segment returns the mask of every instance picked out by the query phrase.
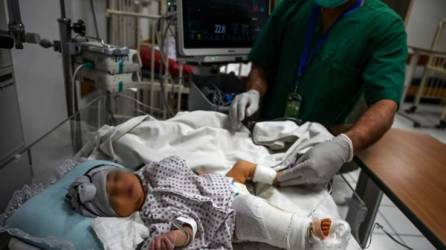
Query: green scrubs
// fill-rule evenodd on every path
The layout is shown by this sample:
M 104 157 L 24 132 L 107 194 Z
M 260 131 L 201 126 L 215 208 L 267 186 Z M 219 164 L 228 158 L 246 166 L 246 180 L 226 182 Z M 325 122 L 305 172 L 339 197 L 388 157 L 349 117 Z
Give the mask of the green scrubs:
M 363 6 L 339 20 L 331 29 L 328 38 L 311 62 L 304 74 L 297 92 L 303 97 L 299 115 L 302 120 L 318 122 L 328 126 L 342 123 L 352 110 L 363 93 L 369 105 L 385 98 L 399 103 L 402 93 L 405 71 L 405 63 L 407 56 L 406 32 L 401 18 L 386 5 L 378 0 L 365 0 Z M 283 0 L 276 8 L 260 33 L 250 55 L 250 60 L 264 69 L 267 77 L 268 89 L 262 103 L 261 118 L 269 120 L 275 118 L 284 116 L 288 95 L 293 91 L 297 76 L 297 70 L 304 43 L 309 16 L 316 3 L 312 0 Z M 320 20 L 313 34 L 313 44 L 321 36 L 320 25 Z

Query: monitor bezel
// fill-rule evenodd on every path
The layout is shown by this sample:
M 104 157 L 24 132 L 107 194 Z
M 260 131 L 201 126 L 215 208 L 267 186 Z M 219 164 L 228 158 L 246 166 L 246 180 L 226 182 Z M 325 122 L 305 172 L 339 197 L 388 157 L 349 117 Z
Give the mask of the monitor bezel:
M 177 52 L 179 56 L 188 57 L 192 57 L 196 56 L 200 57 L 209 56 L 244 56 L 249 54 L 251 47 L 227 48 L 185 48 L 184 35 L 183 8 L 183 0 L 177 0 L 177 35 L 178 33 L 177 40 Z M 271 6 L 271 1 L 268 1 L 268 14 L 270 14 Z

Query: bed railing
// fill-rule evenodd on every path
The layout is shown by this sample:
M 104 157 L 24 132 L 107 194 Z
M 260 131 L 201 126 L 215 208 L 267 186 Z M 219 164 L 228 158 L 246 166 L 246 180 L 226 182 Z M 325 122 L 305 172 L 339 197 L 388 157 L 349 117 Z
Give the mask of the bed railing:
M 413 105 L 405 112 L 409 114 L 416 112 L 420 105 L 422 99 L 438 100 L 443 107 L 443 111 L 440 116 L 439 123 L 435 126 L 438 128 L 446 128 L 446 54 L 444 45 L 446 40 L 446 18 L 439 21 L 435 35 L 432 44 L 431 49 L 427 49 L 410 46 L 411 54 L 410 64 L 406 73 L 405 87 L 401 103 L 404 103 L 404 99 L 409 95 L 415 95 Z M 425 64 L 424 71 L 419 86 L 412 86 L 410 85 L 417 66 Z M 402 115 L 413 121 L 415 127 L 421 126 L 421 123 L 415 119 L 402 113 Z M 422 63 L 423 59 L 427 59 L 427 62 Z
M 140 102 L 136 99 L 128 95 L 122 94 L 115 94 L 107 95 L 103 94 L 90 101 L 86 106 L 82 108 L 74 115 L 62 121 L 35 141 L 19 149 L 0 163 L 0 169 L 1 173 L 0 178 L 0 212 L 5 208 L 13 192 L 25 184 L 38 183 L 52 177 L 59 166 L 66 160 L 75 157 L 85 157 L 90 153 L 86 147 L 95 143 L 94 133 L 105 124 L 113 125 L 117 125 L 124 122 L 132 117 L 139 115 L 144 115 L 150 112 L 154 117 L 161 118 L 164 111 L 157 108 L 151 107 Z

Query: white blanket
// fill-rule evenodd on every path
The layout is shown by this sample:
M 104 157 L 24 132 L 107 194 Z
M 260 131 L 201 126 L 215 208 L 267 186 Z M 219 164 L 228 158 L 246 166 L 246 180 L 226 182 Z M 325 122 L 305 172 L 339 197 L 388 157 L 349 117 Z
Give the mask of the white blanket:
M 117 249 L 126 250 L 136 249 L 138 245 L 146 238 L 150 236 L 148 226 L 145 226 L 138 212 L 136 212 L 130 216 L 125 218 L 111 217 L 98 217 L 94 219 L 91 225 L 95 233 L 100 241 L 102 242 L 104 250 L 113 250 Z
M 150 161 L 158 161 L 168 156 L 175 155 L 185 159 L 190 168 L 225 174 L 237 160 L 245 160 L 266 166 L 272 166 L 281 167 L 280 163 L 289 155 L 304 152 L 316 144 L 333 137 L 321 124 L 311 123 L 306 123 L 298 127 L 284 129 L 283 131 L 289 131 L 298 140 L 285 152 L 275 153 L 270 151 L 267 147 L 255 144 L 248 129 L 244 128 L 240 131 L 235 133 L 228 132 L 229 122 L 227 116 L 216 112 L 197 111 L 179 113 L 174 117 L 165 121 L 160 121 L 148 116 L 136 117 L 116 127 L 106 126 L 99 130 L 100 143 L 94 154 L 94 158 L 103 158 L 115 160 L 129 166 L 137 166 Z M 297 213 L 303 216 L 307 216 L 314 211 L 334 217 L 338 217 L 337 208 L 331 196 L 325 191 L 313 191 L 294 187 L 278 189 L 264 185 L 257 185 L 256 194 L 268 200 L 271 204 L 288 211 Z M 289 142 L 290 135 L 276 132 L 279 128 L 277 123 L 261 123 L 259 136 L 255 142 L 261 141 L 262 137 L 268 143 L 272 137 L 285 138 Z M 265 134 L 264 131 L 268 131 L 269 125 L 273 134 Z

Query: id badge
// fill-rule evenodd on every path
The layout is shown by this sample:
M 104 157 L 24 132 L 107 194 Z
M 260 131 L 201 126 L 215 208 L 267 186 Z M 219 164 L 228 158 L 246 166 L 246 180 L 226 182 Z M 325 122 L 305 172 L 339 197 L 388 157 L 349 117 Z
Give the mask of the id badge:
M 294 92 L 288 95 L 288 96 L 285 114 L 285 117 L 293 118 L 297 118 L 298 117 L 302 101 L 302 97 L 298 93 Z

